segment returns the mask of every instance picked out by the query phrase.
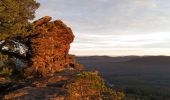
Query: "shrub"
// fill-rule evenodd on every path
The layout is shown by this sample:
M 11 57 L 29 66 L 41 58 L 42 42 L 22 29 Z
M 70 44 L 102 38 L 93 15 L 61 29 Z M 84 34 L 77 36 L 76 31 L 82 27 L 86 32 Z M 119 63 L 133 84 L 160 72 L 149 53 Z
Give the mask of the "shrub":
M 3 76 L 8 76 L 12 75 L 13 70 L 7 67 L 3 67 L 0 71 L 0 75 Z
M 122 100 L 124 97 L 124 93 L 120 92 L 113 91 L 113 90 L 105 86 L 105 84 L 103 80 L 98 74 L 98 72 L 82 72 L 78 74 L 76 75 L 78 76 L 76 76 L 74 81 L 68 86 L 70 90 L 70 98 L 75 98 L 75 96 L 71 94 L 73 93 L 81 95 L 81 98 L 87 99 L 88 98 L 98 98 L 98 99 L 100 98 L 110 100 Z

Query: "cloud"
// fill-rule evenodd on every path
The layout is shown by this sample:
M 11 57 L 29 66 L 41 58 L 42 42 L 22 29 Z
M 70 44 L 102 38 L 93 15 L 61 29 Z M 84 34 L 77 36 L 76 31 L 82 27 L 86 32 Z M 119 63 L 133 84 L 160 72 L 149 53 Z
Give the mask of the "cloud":
M 141 56 L 146 55 L 153 55 L 151 56 L 156 55 L 165 55 L 170 56 L 170 49 L 166 49 L 152 48 L 136 48 L 138 49 L 134 48 L 136 49 L 132 48 L 116 48 L 114 49 L 98 50 L 97 51 L 95 50 L 89 49 L 91 50 L 80 50 L 72 51 L 71 49 L 70 53 L 76 54 L 81 56 L 94 55 L 102 55 L 117 56 L 122 56 L 133 55 L 137 55 Z
M 112 50 L 114 48 L 130 48 L 134 49 L 139 48 L 153 48 L 157 48 L 163 49 L 169 49 L 170 47 L 169 43 L 170 37 L 169 33 L 170 33 L 170 2 L 169 0 L 48 0 L 50 1 L 44 0 L 37 0 L 42 4 L 36 14 L 36 19 L 46 15 L 52 16 L 54 20 L 59 19 L 63 20 L 66 24 L 72 28 L 76 36 L 75 41 L 72 45 L 71 51 L 77 52 L 81 52 L 82 50 L 91 51 L 103 50 L 103 48 Z M 126 50 L 129 52 L 131 51 Z
M 92 35 L 86 34 L 81 34 L 77 35 L 76 39 L 72 45 L 72 50 L 87 50 L 92 49 L 97 51 L 98 50 L 108 49 L 112 50 L 114 48 L 135 48 L 133 49 L 143 48 L 147 49 L 151 48 L 155 48 L 170 49 L 170 42 L 166 42 L 170 40 L 170 35 L 164 36 L 166 35 L 162 35 L 162 33 L 156 33 L 154 34 L 146 34 L 148 35 L 142 34 L 134 34 L 128 35 L 130 34 L 124 35 L 98 35 L 90 34 Z
M 159 2 L 155 0 L 102 0 L 74 0 L 70 1 L 66 0 L 51 0 L 47 2 L 42 2 L 40 8 L 37 13 L 37 18 L 41 17 L 39 16 L 49 15 L 54 17 L 54 19 L 58 19 L 56 18 L 62 19 L 69 25 L 71 25 L 76 32 L 87 33 L 96 33 L 94 32 L 101 34 L 110 34 L 108 33 L 116 34 L 120 31 L 129 31 L 129 34 L 133 34 L 138 32 L 142 32 L 146 33 L 156 31 L 170 31 L 169 27 L 170 23 L 168 20 L 170 19 L 170 15 L 167 15 L 168 9 L 158 6 Z M 123 32 L 119 34 L 124 34 Z
M 158 5 L 156 1 L 154 0 L 133 0 L 131 1 L 138 5 L 147 7 L 154 8 L 158 7 Z

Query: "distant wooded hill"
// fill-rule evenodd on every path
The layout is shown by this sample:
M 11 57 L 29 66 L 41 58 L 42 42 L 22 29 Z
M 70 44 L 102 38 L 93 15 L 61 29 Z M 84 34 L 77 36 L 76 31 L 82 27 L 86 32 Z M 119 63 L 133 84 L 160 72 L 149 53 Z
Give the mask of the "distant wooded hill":
M 140 100 L 147 100 L 148 98 L 152 100 L 169 100 L 170 98 L 170 56 L 132 56 L 118 57 L 98 56 L 89 56 L 87 57 L 77 57 L 77 60 L 82 63 L 86 66 L 85 69 L 88 70 L 99 70 L 104 79 L 108 82 L 115 85 L 115 87 L 118 87 L 123 90 L 128 94 L 128 100 L 137 100 L 133 98 L 140 98 Z

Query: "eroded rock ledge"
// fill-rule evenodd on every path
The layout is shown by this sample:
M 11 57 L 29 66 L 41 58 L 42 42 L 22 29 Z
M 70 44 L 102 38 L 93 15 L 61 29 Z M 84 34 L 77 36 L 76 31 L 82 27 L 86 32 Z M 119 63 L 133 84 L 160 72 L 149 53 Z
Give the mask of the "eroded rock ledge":
M 11 37 L 7 39 L 0 42 L 1 52 L 8 55 L 13 56 L 19 59 L 25 59 L 23 60 L 27 62 L 27 67 L 28 68 L 24 69 L 24 74 L 28 76 L 29 76 L 36 73 L 43 76 L 47 76 L 56 72 L 62 71 L 66 68 L 71 67 L 75 67 L 76 63 L 74 55 L 69 55 L 68 53 L 70 48 L 70 44 L 74 41 L 74 36 L 72 30 L 68 27 L 60 20 L 51 21 L 51 17 L 47 16 L 44 17 L 34 22 L 33 25 L 34 27 L 30 35 L 23 37 L 19 36 Z

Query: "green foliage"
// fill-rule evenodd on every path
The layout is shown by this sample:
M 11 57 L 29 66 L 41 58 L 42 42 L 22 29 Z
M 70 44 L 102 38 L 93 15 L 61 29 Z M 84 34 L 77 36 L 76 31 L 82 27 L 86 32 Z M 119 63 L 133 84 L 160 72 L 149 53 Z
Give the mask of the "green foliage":
M 111 99 L 118 100 L 122 100 L 122 97 L 123 99 L 125 95 L 123 94 L 125 93 L 113 91 L 111 88 L 106 87 L 105 83 L 104 82 L 100 77 L 101 76 L 96 75 L 98 74 L 94 72 L 81 72 L 83 73 L 79 73 L 76 78 L 76 80 L 81 81 L 85 82 L 83 81 L 89 82 L 90 86 L 89 84 L 89 88 L 96 89 L 94 90 L 100 91 L 101 95 L 102 95 L 103 99 Z
M 39 3 L 38 3 L 34 0 L 0 0 L 0 40 L 1 40 L 13 35 L 25 35 L 29 34 L 30 29 L 31 31 L 32 26 L 29 20 L 32 20 L 35 16 L 34 17 L 35 10 L 39 7 Z M 0 52 L 0 61 L 5 60 L 9 57 L 2 55 Z
M 11 58 L 12 59 L 9 59 L 2 62 L 4 63 L 0 65 L 0 76 L 3 76 L 8 77 L 12 75 L 14 71 L 15 67 L 15 60 Z
M 8 56 L 6 55 L 2 55 L 0 52 L 0 61 L 5 60 L 7 60 Z
M 3 67 L 0 71 L 0 75 L 3 76 L 8 76 L 12 75 L 13 70 L 7 67 Z
M 35 10 L 39 7 L 39 4 L 34 0 L 0 0 L 0 39 L 3 39 L 11 35 L 23 35 L 27 33 L 31 27 L 31 23 L 30 25 L 29 20 L 32 20 L 34 17 Z

